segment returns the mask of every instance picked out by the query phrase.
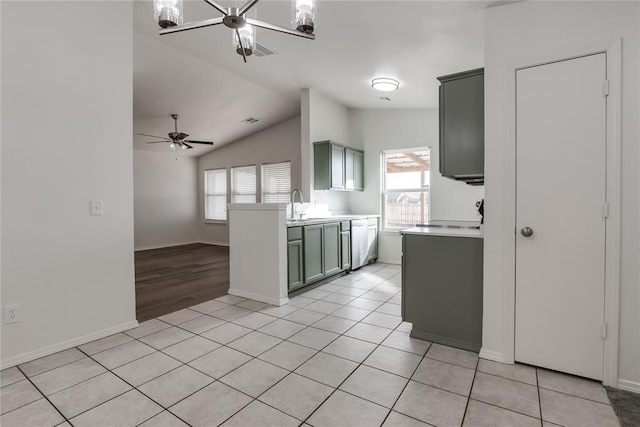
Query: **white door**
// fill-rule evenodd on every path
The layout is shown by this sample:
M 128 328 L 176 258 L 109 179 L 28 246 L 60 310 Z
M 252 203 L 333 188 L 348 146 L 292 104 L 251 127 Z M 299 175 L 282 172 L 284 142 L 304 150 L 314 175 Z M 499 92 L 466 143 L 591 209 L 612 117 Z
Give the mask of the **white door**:
M 517 70 L 516 118 L 517 174 L 516 235 L 516 318 L 515 357 L 517 361 L 600 380 L 603 375 L 603 345 L 605 253 L 605 221 L 603 213 L 605 200 L 606 126 L 606 102 L 604 88 L 606 77 L 606 54 L 603 53 Z M 527 238 L 527 228 L 533 233 Z

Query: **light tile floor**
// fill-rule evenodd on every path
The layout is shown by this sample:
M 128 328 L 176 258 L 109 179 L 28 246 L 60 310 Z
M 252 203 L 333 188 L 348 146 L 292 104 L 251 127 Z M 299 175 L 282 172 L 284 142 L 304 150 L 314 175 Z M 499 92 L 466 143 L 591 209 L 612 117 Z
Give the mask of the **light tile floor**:
M 298 426 L 510 426 L 619 426 L 603 387 L 596 382 L 519 364 L 512 366 L 478 359 L 478 354 L 410 338 L 411 325 L 400 320 L 400 266 L 376 263 L 291 299 L 287 306 L 274 307 L 230 295 L 145 322 L 135 329 L 1 371 L 1 425 L 34 427 L 63 426 Z

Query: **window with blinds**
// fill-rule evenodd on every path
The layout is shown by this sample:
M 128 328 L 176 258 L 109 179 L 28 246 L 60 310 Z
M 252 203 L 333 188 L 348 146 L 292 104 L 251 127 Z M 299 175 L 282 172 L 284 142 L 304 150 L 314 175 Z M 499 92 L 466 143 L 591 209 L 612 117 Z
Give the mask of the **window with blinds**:
M 287 162 L 268 164 L 263 164 L 261 168 L 262 170 L 262 203 L 286 203 L 290 201 L 291 183 L 291 164 L 288 160 Z
M 256 203 L 256 165 L 251 166 L 235 167 L 231 168 L 231 203 Z
M 227 220 L 227 173 L 226 169 L 217 169 L 215 170 L 205 170 L 205 220 Z

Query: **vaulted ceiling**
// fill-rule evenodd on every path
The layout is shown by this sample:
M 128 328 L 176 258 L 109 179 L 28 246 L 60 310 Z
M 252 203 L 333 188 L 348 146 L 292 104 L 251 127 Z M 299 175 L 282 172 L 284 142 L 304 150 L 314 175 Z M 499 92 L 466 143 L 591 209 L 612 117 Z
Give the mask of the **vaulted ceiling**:
M 350 1 L 318 0 L 316 40 L 309 40 L 261 29 L 256 32 L 258 41 L 278 53 L 264 57 L 249 57 L 246 65 L 232 46 L 232 31 L 223 25 L 167 35 L 159 36 L 151 1 L 134 1 L 134 131 L 162 136 L 173 129 L 172 113 L 180 114 L 179 130 L 189 134 L 191 139 L 216 141 L 214 149 L 300 114 L 300 88 L 313 88 L 351 108 L 438 108 L 438 76 L 483 66 L 483 9 L 500 2 L 478 1 Z M 291 1 L 261 0 L 257 5 L 259 20 L 290 27 Z M 220 16 L 218 12 L 201 0 L 184 0 L 185 23 Z M 370 87 L 371 79 L 378 76 L 395 78 L 401 82 L 400 90 L 389 93 L 377 92 Z M 149 139 L 135 135 L 134 148 L 169 151 L 164 144 L 144 144 Z M 210 151 L 210 147 L 198 146 L 187 154 L 198 156 Z M 260 119 L 256 124 L 246 124 L 241 121 L 249 117 Z M 244 2 L 219 1 L 227 6 Z M 380 96 L 388 96 L 391 101 L 381 100 Z

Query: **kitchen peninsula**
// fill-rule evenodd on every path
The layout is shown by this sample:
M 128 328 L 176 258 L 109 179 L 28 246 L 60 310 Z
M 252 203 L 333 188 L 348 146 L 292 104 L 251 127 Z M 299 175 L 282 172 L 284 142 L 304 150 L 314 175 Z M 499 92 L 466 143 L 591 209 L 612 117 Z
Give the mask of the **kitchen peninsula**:
M 243 297 L 279 306 L 287 303 L 290 292 L 302 292 L 304 287 L 318 285 L 329 279 L 377 259 L 378 215 L 345 215 L 291 220 L 286 217 L 287 203 L 241 203 L 228 205 L 230 254 L 230 283 L 229 294 Z M 360 246 L 353 248 L 352 237 L 360 235 L 352 229 L 358 223 L 364 223 L 363 235 L 355 240 Z M 352 260 L 362 260 L 352 267 Z
M 402 319 L 413 324 L 411 336 L 417 338 L 478 352 L 480 350 L 482 339 L 482 305 L 483 247 L 482 232 L 475 223 L 463 222 L 434 222 L 429 225 L 416 227 L 400 231 L 403 237 L 402 246 Z

